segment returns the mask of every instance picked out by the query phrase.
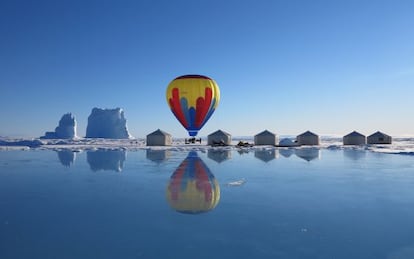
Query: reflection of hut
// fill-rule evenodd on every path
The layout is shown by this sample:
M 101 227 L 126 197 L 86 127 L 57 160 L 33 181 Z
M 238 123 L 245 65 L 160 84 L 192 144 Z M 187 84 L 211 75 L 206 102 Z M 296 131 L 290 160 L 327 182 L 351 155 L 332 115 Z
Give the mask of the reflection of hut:
M 346 145 L 365 145 L 366 143 L 366 136 L 359 133 L 355 131 L 354 131 L 343 137 L 343 144 Z
M 95 151 L 88 151 L 87 154 L 87 162 L 89 163 L 91 170 L 95 171 L 102 170 L 112 170 L 114 171 L 121 172 L 123 168 L 123 164 L 126 158 L 126 152 L 123 150 L 99 150 Z
M 170 134 L 159 129 L 147 135 L 146 139 L 147 141 L 147 146 L 168 146 L 172 144 L 172 138 L 171 134 Z
M 299 157 L 307 161 L 310 161 L 316 159 L 320 157 L 320 150 L 317 148 L 300 148 L 295 150 L 295 154 Z
M 228 133 L 221 130 L 218 130 L 208 135 L 208 145 L 230 145 L 231 143 L 231 135 Z
M 365 158 L 366 154 L 366 151 L 364 150 L 348 149 L 344 149 L 343 151 L 344 157 L 345 157 L 351 160 L 357 160 Z
M 231 158 L 231 152 L 230 150 L 220 149 L 209 149 L 207 154 L 208 158 L 209 158 L 219 163 L 220 163 Z
M 297 136 L 297 143 L 300 145 L 319 145 L 320 141 L 319 136 L 316 134 L 309 131 L 307 131 Z
M 274 159 L 278 158 L 278 154 L 277 150 L 273 149 L 265 149 L 261 150 L 255 150 L 255 157 L 265 162 L 268 162 Z
M 170 150 L 161 150 L 147 149 L 146 152 L 146 157 L 147 159 L 157 163 L 161 163 L 169 158 L 171 154 Z
M 166 197 L 169 204 L 172 208 L 179 212 L 189 214 L 197 214 L 207 212 L 215 208 L 219 202 L 220 198 L 220 188 L 218 182 L 205 163 L 198 156 L 196 152 L 192 151 L 188 155 L 174 172 L 171 177 L 166 192 Z
M 367 143 L 370 144 L 391 144 L 392 142 L 392 137 L 379 131 L 377 131 L 377 132 L 367 137 Z
M 267 130 L 264 130 L 264 131 L 254 136 L 254 141 L 255 145 L 277 145 L 278 140 L 277 135 Z

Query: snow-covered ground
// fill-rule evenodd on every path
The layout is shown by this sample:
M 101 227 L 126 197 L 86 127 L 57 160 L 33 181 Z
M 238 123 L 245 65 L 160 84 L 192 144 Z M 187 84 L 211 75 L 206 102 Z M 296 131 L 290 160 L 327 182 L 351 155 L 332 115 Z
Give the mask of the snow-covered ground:
M 0 138 L 0 150 L 13 150 L 17 149 L 22 150 L 30 149 L 49 150 L 57 150 L 68 149 L 77 151 L 101 149 L 124 150 L 152 149 L 157 150 L 173 150 L 180 151 L 197 150 L 204 151 L 210 149 L 242 149 L 246 151 L 255 150 L 288 149 L 292 149 L 293 147 L 287 148 L 268 146 L 257 146 L 251 145 L 244 147 L 238 147 L 237 145 L 240 141 L 254 144 L 253 138 L 247 137 L 233 137 L 232 145 L 223 147 L 212 147 L 206 145 L 207 141 L 203 139 L 201 144 L 185 144 L 185 139 L 173 139 L 173 144 L 170 146 L 147 147 L 144 139 L 106 139 L 80 138 L 71 140 L 67 139 L 20 139 Z M 393 144 L 387 145 L 373 145 L 351 146 L 344 146 L 342 143 L 342 138 L 332 137 L 321 137 L 321 144 L 318 146 L 308 146 L 294 147 L 296 149 L 304 149 L 308 148 L 319 149 L 339 149 L 362 150 L 368 150 L 374 152 L 397 154 L 414 155 L 414 137 L 393 138 Z

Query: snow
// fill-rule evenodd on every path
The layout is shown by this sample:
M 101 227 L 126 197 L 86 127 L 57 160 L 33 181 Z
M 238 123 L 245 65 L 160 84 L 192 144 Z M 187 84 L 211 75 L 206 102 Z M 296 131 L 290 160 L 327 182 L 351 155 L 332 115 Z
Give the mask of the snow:
M 54 132 L 46 132 L 44 136 L 40 137 L 43 139 L 69 139 L 76 138 L 76 121 L 74 116 L 70 113 L 65 113 L 62 117 L 59 122 L 58 126 L 56 127 Z
M 246 181 L 243 177 L 242 179 L 234 181 L 229 182 L 225 185 L 228 186 L 234 187 L 236 186 L 240 186 L 246 183 Z
M 43 142 L 37 139 L 33 139 L 31 140 L 0 140 L 0 146 L 9 147 L 22 147 L 37 148 L 43 145 Z
M 109 109 L 102 109 L 94 107 L 88 119 L 88 123 L 86 131 L 86 138 L 99 138 L 122 139 L 128 139 L 132 138 L 128 131 L 125 117 L 124 116 L 124 112 L 121 108 Z
M 280 140 L 279 145 L 279 146 L 286 147 L 290 147 L 297 146 L 297 143 L 294 142 L 290 139 L 288 138 L 284 138 Z

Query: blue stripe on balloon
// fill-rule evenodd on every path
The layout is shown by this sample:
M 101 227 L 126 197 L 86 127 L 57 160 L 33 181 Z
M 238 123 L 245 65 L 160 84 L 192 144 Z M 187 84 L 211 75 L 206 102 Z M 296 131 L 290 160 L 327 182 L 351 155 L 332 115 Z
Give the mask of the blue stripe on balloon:
M 188 111 L 189 115 L 189 129 L 197 129 L 194 127 L 195 119 L 196 111 L 194 107 L 190 107 Z
M 183 98 L 180 99 L 180 102 L 181 110 L 184 115 L 186 121 L 188 125 L 190 125 L 190 121 L 188 109 L 188 103 L 187 99 L 183 97 Z

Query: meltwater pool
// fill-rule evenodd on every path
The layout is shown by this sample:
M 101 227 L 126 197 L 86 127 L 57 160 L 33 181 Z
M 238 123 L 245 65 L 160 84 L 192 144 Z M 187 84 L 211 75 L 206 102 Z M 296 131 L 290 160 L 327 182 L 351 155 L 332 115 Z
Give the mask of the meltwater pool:
M 242 150 L 217 148 L 205 150 L 160 150 L 152 149 L 132 151 L 118 150 L 95 150 L 78 152 L 59 150 L 0 151 L 0 258 L 249 258 L 320 258 L 403 259 L 414 258 L 414 155 L 381 154 L 364 150 L 342 149 L 335 150 L 310 148 L 300 149 L 284 149 Z

